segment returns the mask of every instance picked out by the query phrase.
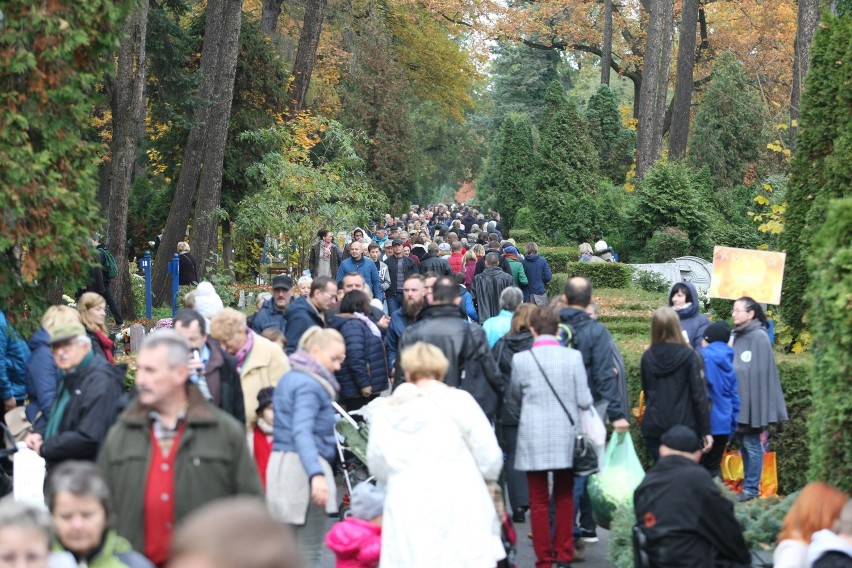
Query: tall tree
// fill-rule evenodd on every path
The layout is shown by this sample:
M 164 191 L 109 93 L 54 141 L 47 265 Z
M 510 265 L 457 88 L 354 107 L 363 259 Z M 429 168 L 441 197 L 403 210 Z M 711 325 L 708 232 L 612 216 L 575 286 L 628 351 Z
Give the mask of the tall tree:
M 202 49 L 198 97 L 201 101 L 194 113 L 194 118 L 185 147 L 181 168 L 162 238 L 160 251 L 155 260 L 152 275 L 155 299 L 158 304 L 164 300 L 171 301 L 166 294 L 170 281 L 167 275 L 167 266 L 177 243 L 183 239 L 192 210 L 192 205 L 198 186 L 202 168 L 218 169 L 221 174 L 221 164 L 205 163 L 204 158 L 219 154 L 213 146 L 208 146 L 208 129 L 211 123 L 211 113 L 215 105 L 222 105 L 226 94 L 229 106 L 233 89 L 233 74 L 229 86 L 220 72 L 226 69 L 226 63 L 229 59 L 228 49 L 234 49 L 239 43 L 228 41 L 234 32 L 226 26 L 240 26 L 240 20 L 233 17 L 233 12 L 241 13 L 241 0 L 211 0 L 207 3 L 204 38 Z M 194 256 L 202 264 L 210 251 L 196 250 Z M 215 118 L 218 127 L 223 119 L 227 124 L 228 116 Z M 221 175 L 215 183 L 220 187 Z M 223 135 L 220 142 L 224 146 L 225 140 Z M 214 207 L 219 207 L 217 199 Z
M 642 74 L 638 114 L 638 130 L 636 166 L 636 176 L 639 180 L 658 158 L 662 147 L 662 141 L 673 31 L 673 0 L 647 0 L 650 5 L 649 20 Z
M 797 29 L 794 50 L 794 57 L 791 96 L 790 101 L 790 121 L 798 121 L 801 99 L 802 87 L 810 66 L 811 56 L 811 47 L 819 20 L 819 0 L 798 0 Z M 790 138 L 791 149 L 795 149 L 797 127 L 794 123 L 790 131 Z
M 694 80 L 693 77 L 695 60 L 696 34 L 700 0 L 683 0 L 681 18 L 675 87 L 671 124 L 669 135 L 669 159 L 681 159 L 686 152 L 690 123 L 690 115 Z
M 560 58 L 559 52 L 554 49 L 547 50 L 535 49 L 510 42 L 500 42 L 491 51 L 497 56 L 492 60 L 490 94 L 495 103 L 492 124 L 494 130 L 498 129 L 509 112 L 527 113 L 535 124 L 539 124 L 545 109 L 545 94 L 548 86 L 552 81 L 561 79 L 557 68 Z
M 118 271 L 113 290 L 117 295 L 122 316 L 126 319 L 135 318 L 135 309 L 132 295 L 128 265 L 127 234 L 130 189 L 134 171 L 138 158 L 139 142 L 138 117 L 145 112 L 144 86 L 147 79 L 146 70 L 146 36 L 149 0 L 139 0 L 125 23 L 124 35 L 118 53 L 115 75 L 106 79 L 111 100 L 112 116 L 112 135 L 108 224 L 105 243 L 116 259 Z
M 303 110 L 313 70 L 316 60 L 320 37 L 327 7 L 327 0 L 308 0 L 308 1 L 293 70 L 293 80 L 291 96 L 289 107 L 289 116 L 294 117 Z
M 275 31 L 281 11 L 281 6 L 284 0 L 262 0 L 262 8 L 260 24 L 262 33 L 267 36 L 271 36 Z
M 534 128 L 527 114 L 507 115 L 501 128 L 498 150 L 497 176 L 495 186 L 494 205 L 501 214 L 508 228 L 513 227 L 515 215 L 519 209 L 525 205 L 534 188 Z
M 604 0 L 604 28 L 602 44 L 601 65 L 601 84 L 610 85 L 610 70 L 612 62 L 613 20 L 613 4 L 612 0 Z
M 71 295 L 88 277 L 91 247 L 87 239 L 99 222 L 95 193 L 98 182 L 96 165 L 103 147 L 83 134 L 90 124 L 92 108 L 99 99 L 96 87 L 109 69 L 110 55 L 117 49 L 126 12 L 125 6 L 110 0 L 93 0 L 85 2 L 56 1 L 42 4 L 24 0 L 6 0 L 2 8 L 6 23 L 0 26 L 0 196 L 4 211 L 0 218 L 0 288 L 2 307 L 12 319 L 27 313 L 34 316 L 61 299 L 63 290 Z
M 622 125 L 621 117 L 616 98 L 609 86 L 601 84 L 594 95 L 588 101 L 585 114 L 589 127 L 589 135 L 597 151 L 601 173 L 615 184 L 621 184 L 625 182 L 626 175 L 632 164 L 635 146 L 635 133 Z

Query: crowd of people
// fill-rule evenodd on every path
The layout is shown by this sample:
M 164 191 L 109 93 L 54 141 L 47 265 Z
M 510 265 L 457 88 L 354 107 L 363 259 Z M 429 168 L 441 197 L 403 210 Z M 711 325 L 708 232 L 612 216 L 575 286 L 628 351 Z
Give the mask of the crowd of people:
M 573 453 L 581 412 L 593 408 L 618 433 L 628 432 L 630 411 L 623 360 L 607 327 L 598 320 L 590 281 L 571 277 L 557 294 L 547 295 L 552 270 L 536 244 L 506 240 L 499 213 L 484 214 L 470 207 L 435 205 L 353 230 L 346 246 L 337 246 L 328 227 L 318 231 L 305 274 L 276 276 L 250 316 L 226 305 L 207 281 L 198 284 L 168 327 L 150 332 L 138 350 L 133 388 L 125 393 L 125 368 L 115 362 L 106 309 L 120 323 L 109 292 L 106 261 L 75 305 L 48 308 L 29 343 L 19 336 L 0 311 L 0 390 L 7 413 L 24 406 L 29 428 L 25 445 L 47 461 L 45 501 L 49 513 L 7 499 L 0 503 L 0 563 L 28 558 L 31 566 L 306 567 L 319 566 L 323 548 L 331 548 L 341 566 L 486 568 L 512 565 L 508 525 L 529 522 L 537 568 L 565 567 L 582 560 L 584 547 L 598 540 L 584 475 L 576 475 Z M 749 566 L 750 558 L 732 507 L 713 481 L 728 443 L 736 438 L 743 453 L 745 481 L 739 502 L 758 498 L 764 448 L 760 434 L 788 416 L 761 305 L 745 296 L 734 303 L 732 329 L 724 322 L 711 323 L 699 310 L 696 289 L 689 283 L 676 283 L 651 320 L 650 346 L 640 360 L 646 410 L 639 428 L 655 464 L 635 493 L 635 553 L 640 566 Z M 852 557 L 852 510 L 844 493 L 820 484 L 805 489 L 785 522 L 778 549 L 785 567 L 835 566 L 822 560 Z M 365 465 L 375 480 L 340 496 L 338 441 L 335 426 L 339 409 L 363 415 L 370 425 Z M 580 245 L 579 261 L 611 262 L 616 259 L 604 241 Z M 342 500 L 353 516 L 327 529 Z M 181 265 L 194 272 L 194 259 L 180 242 Z

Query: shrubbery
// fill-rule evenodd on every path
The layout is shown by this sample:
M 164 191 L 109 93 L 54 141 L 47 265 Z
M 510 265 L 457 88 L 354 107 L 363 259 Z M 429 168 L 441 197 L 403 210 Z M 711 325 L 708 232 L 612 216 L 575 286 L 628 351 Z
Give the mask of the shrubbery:
M 644 270 L 637 270 L 634 279 L 637 285 L 645 291 L 654 292 L 667 292 L 671 286 L 668 280 L 658 273 Z
M 667 262 L 675 258 L 689 255 L 690 249 L 690 240 L 687 234 L 683 231 L 675 227 L 666 227 L 655 231 L 645 247 L 643 257 L 645 261 L 658 263 Z
M 632 279 L 633 268 L 628 265 L 620 263 L 600 262 L 572 262 L 567 265 L 567 273 L 568 277 L 580 276 L 587 278 L 595 288 L 609 288 L 620 289 L 629 287 Z

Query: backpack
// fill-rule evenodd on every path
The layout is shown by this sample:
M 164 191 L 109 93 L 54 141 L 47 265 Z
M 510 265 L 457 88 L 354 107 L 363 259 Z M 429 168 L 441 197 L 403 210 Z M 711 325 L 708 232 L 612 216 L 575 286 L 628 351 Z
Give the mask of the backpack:
M 99 247 L 99 250 L 103 253 L 104 261 L 104 268 L 106 275 L 109 279 L 114 279 L 118 273 L 118 269 L 116 261 L 112 254 L 104 247 Z
M 560 322 L 558 328 L 556 336 L 561 344 L 566 347 L 575 349 L 577 348 L 576 339 L 576 331 L 572 325 L 564 322 Z

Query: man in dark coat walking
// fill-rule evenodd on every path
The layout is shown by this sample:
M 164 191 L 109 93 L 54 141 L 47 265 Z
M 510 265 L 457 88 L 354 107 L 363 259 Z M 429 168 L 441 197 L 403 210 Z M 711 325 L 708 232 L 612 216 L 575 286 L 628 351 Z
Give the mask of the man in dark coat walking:
M 471 292 L 474 298 L 480 323 L 484 323 L 488 319 L 500 313 L 500 296 L 503 290 L 514 285 L 512 276 L 499 268 L 500 257 L 492 252 L 485 255 L 485 270 L 480 274 L 474 276 L 471 287 Z

